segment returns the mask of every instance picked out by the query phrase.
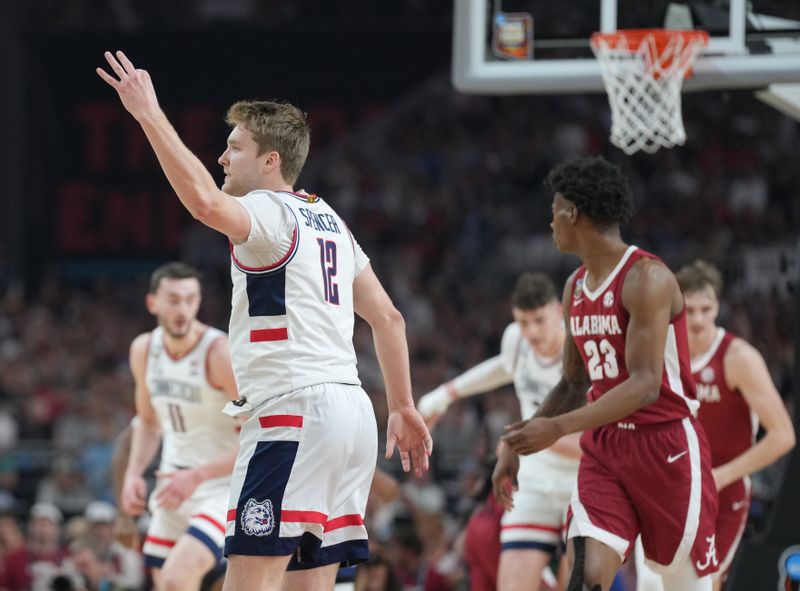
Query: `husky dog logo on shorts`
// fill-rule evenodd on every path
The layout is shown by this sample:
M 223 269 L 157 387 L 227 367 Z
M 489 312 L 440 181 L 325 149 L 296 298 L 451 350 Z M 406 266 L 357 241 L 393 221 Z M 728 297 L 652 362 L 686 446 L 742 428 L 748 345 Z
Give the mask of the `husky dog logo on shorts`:
M 271 534 L 275 525 L 274 515 L 271 500 L 267 499 L 263 502 L 259 502 L 252 498 L 247 501 L 242 514 L 241 523 L 244 533 L 254 536 L 267 536 Z

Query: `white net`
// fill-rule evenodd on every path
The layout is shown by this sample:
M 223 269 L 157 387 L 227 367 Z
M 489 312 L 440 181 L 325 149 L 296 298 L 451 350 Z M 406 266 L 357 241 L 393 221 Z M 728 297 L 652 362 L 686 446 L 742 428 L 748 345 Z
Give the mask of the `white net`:
M 683 144 L 686 138 L 681 111 L 681 90 L 684 78 L 698 54 L 707 43 L 708 36 L 700 31 L 635 31 L 593 35 L 591 44 L 600 65 L 612 112 L 611 142 L 629 155 L 641 150 L 652 153 L 663 147 L 668 148 Z

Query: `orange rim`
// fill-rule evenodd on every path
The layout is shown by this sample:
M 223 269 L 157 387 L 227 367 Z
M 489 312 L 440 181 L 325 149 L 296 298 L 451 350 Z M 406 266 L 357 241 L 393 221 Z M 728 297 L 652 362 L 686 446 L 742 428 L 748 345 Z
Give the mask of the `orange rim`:
M 652 36 L 658 51 L 663 50 L 671 40 L 677 36 L 683 37 L 684 42 L 697 41 L 701 42 L 703 46 L 707 45 L 710 36 L 706 31 L 700 30 L 645 29 L 629 29 L 606 33 L 597 32 L 592 35 L 591 40 L 592 45 L 596 46 L 599 41 L 604 40 L 611 48 L 616 48 L 621 40 L 625 39 L 627 47 L 631 52 L 636 51 L 647 36 Z

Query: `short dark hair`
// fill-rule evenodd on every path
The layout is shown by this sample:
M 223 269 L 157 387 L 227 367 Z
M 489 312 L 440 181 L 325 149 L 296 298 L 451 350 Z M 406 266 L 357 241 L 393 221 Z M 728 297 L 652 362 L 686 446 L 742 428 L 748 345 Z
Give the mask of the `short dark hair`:
M 583 157 L 572 159 L 558 165 L 550 171 L 544 182 L 545 187 L 560 194 L 575 204 L 578 210 L 599 226 L 607 226 L 626 223 L 634 214 L 635 210 L 630 186 L 620 168 L 601 157 Z
M 558 296 L 556 288 L 553 282 L 547 275 L 540 273 L 524 272 L 519 277 L 512 293 L 511 300 L 513 307 L 522 310 L 532 310 L 537 309 L 554 301 L 558 301 Z
M 676 274 L 678 282 L 683 293 L 692 293 L 700 291 L 707 287 L 711 287 L 718 300 L 722 299 L 723 283 L 722 275 L 718 268 L 704 260 L 698 259 L 680 268 Z
M 195 268 L 185 263 L 179 262 L 169 262 L 155 269 L 151 275 L 150 279 L 149 290 L 152 295 L 156 293 L 162 279 L 166 278 L 171 279 L 181 279 L 194 278 L 200 281 L 203 275 Z

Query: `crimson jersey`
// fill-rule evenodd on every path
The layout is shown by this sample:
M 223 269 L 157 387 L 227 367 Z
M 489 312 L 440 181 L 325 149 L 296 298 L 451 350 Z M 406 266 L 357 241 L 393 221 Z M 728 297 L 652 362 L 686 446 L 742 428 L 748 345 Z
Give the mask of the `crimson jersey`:
M 634 246 L 630 246 L 604 282 L 594 290 L 589 290 L 585 283 L 587 269 L 582 265 L 576 273 L 570 307 L 570 326 L 572 337 L 582 357 L 592 384 L 588 397 L 593 402 L 629 377 L 625 362 L 626 335 L 630 316 L 622 303 L 622 290 L 627 273 L 636 262 L 643 258 L 660 259 Z M 690 358 L 684 308 L 670 323 L 665 345 L 663 374 L 658 400 L 636 411 L 621 421 L 619 426 L 656 423 L 682 419 L 693 414 L 698 406 L 693 382 L 691 378 Z
M 738 389 L 731 389 L 726 382 L 724 367 L 724 357 L 732 341 L 738 337 L 722 328 L 718 328 L 717 333 L 709 349 L 701 356 L 692 360 L 692 375 L 697 391 L 697 397 L 701 404 L 698 417 L 705 430 L 711 446 L 713 468 L 724 464 L 743 453 L 753 445 L 757 427 L 757 419 Z

